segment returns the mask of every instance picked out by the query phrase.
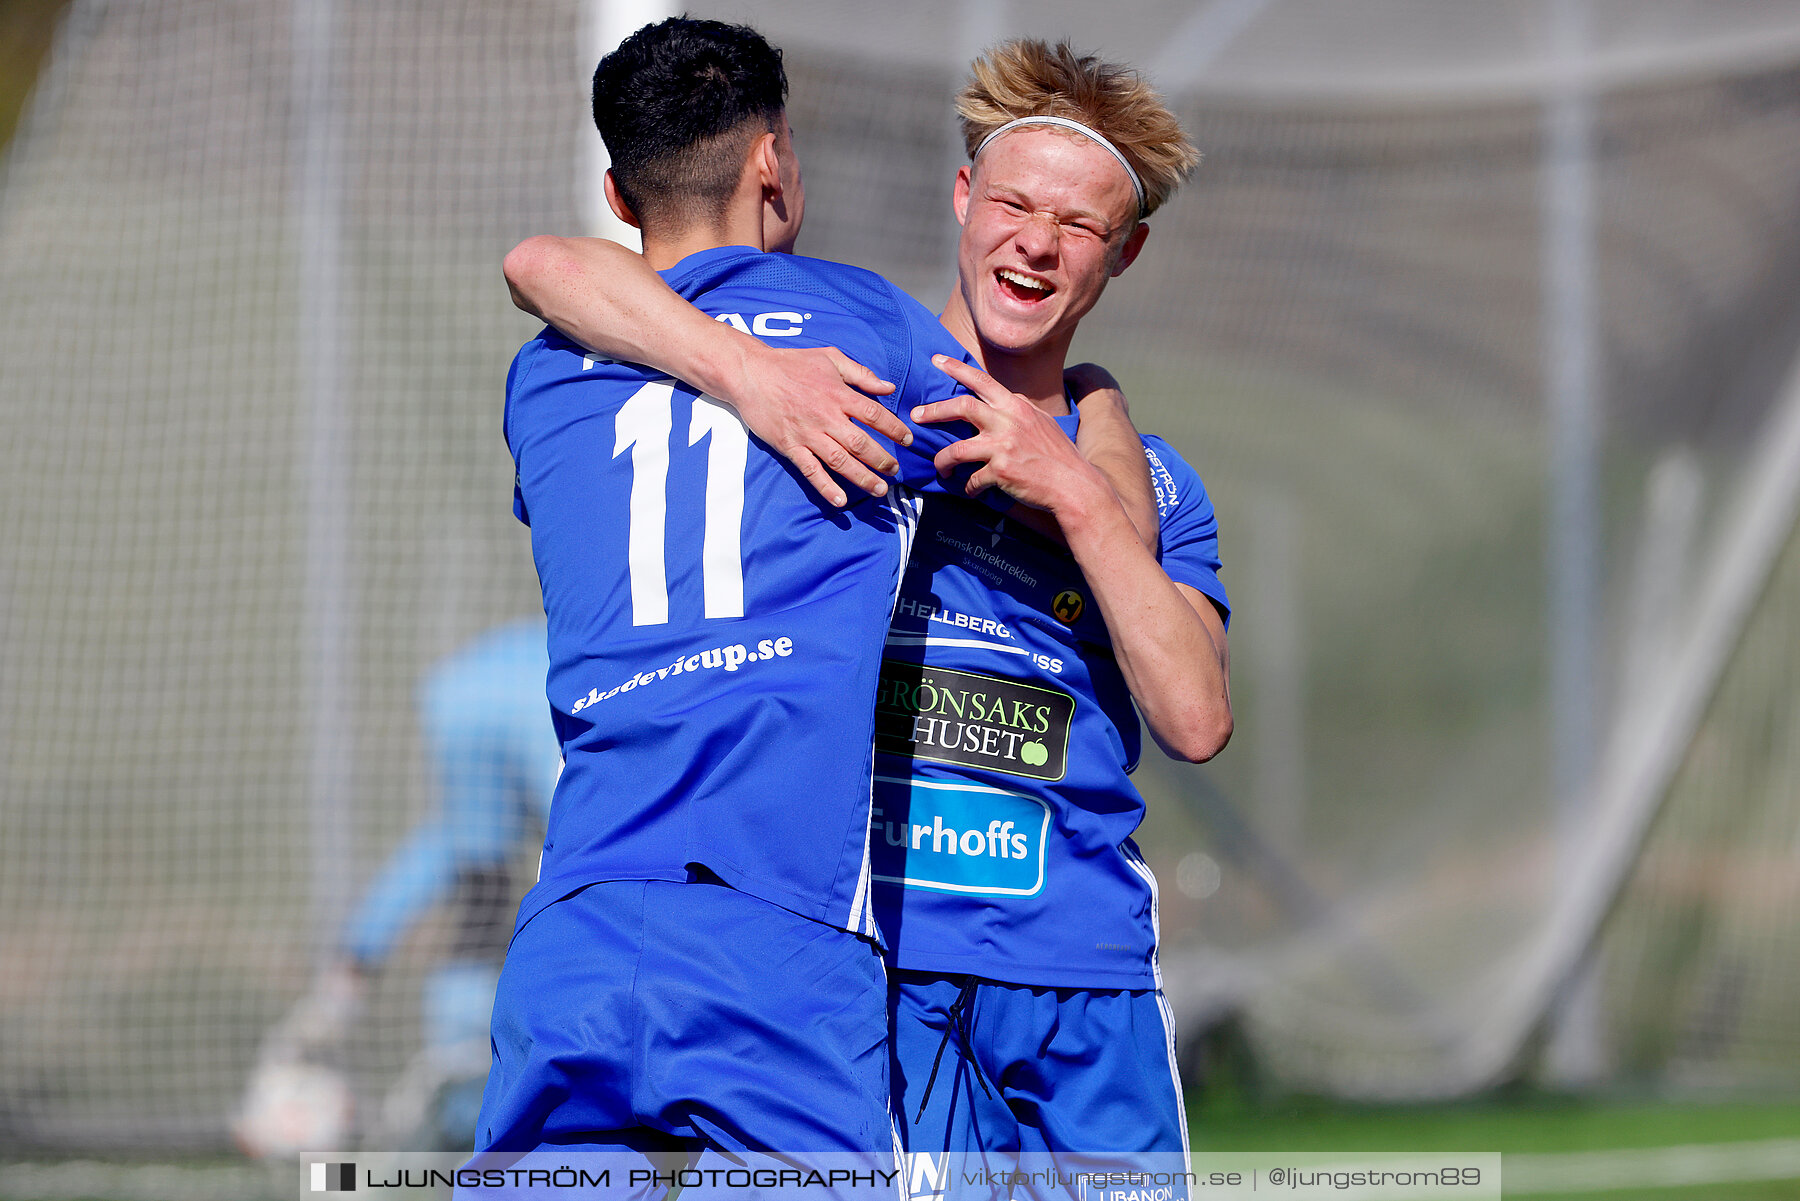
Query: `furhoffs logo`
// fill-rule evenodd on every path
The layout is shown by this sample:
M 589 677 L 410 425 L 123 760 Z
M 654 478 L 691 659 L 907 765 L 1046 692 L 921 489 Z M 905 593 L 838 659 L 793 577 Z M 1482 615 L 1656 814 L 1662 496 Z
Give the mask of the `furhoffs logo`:
M 876 708 L 876 749 L 907 758 L 982 768 L 1011 775 L 1051 781 L 1062 779 L 1066 769 L 1067 746 L 1075 702 L 1069 694 L 1000 677 L 886 660 L 883 664 Z

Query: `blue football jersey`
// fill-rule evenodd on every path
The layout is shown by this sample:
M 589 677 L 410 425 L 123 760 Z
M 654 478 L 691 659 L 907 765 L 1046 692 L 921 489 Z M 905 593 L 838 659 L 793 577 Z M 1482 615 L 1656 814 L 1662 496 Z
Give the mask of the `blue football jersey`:
M 643 366 L 600 359 L 548 328 L 520 351 L 509 376 L 506 433 L 517 467 L 516 512 L 529 525 L 548 623 L 550 705 L 566 760 L 550 814 L 539 882 L 521 908 L 521 925 L 547 904 L 598 880 L 686 880 L 697 866 L 737 888 L 815 920 L 873 936 L 867 861 L 875 694 L 882 648 L 917 507 L 904 488 L 836 510 L 820 500 L 791 465 L 750 435 L 731 409 Z M 700 252 L 662 274 L 673 289 L 716 318 L 780 346 L 836 346 L 898 385 L 885 402 L 899 414 L 959 391 L 929 360 L 933 352 L 967 358 L 929 312 L 878 276 L 843 265 L 729 246 Z M 897 450 L 903 484 L 939 489 L 931 457 L 968 428 L 914 427 L 914 444 Z
M 889 938 L 894 967 L 1058 988 L 1146 988 L 1156 985 L 1156 884 L 1131 838 L 1144 814 L 1144 802 L 1128 777 L 1141 752 L 1139 722 L 1098 608 L 1069 550 L 1008 517 L 951 496 L 927 498 L 888 641 L 877 703 L 877 784 L 872 841 L 877 917 Z M 1160 438 L 1143 439 L 1160 511 L 1162 565 L 1171 578 L 1199 590 L 1229 612 L 1219 573 L 1216 517 L 1198 475 Z

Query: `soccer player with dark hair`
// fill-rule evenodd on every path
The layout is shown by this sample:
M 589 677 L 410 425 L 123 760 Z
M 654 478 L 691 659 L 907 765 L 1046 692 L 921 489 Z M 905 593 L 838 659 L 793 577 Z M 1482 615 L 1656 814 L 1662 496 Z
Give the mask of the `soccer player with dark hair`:
M 1171 1022 L 1157 967 L 1156 883 L 1131 839 L 1145 808 L 1127 776 L 1139 757 L 1139 715 L 1168 754 L 1197 762 L 1216 754 L 1232 731 L 1215 513 L 1198 476 L 1163 440 L 1131 435 L 1121 448 L 1104 389 L 1092 402 L 1071 392 L 1064 362 L 1078 322 L 1142 252 L 1153 213 L 1199 159 L 1172 114 L 1135 71 L 1057 46 L 1019 39 L 982 56 L 957 101 L 971 160 L 955 177 L 959 276 L 942 321 L 993 378 L 950 356 L 940 364 L 976 394 L 917 409 L 917 420 L 966 419 L 981 433 L 938 454 L 941 469 L 987 460 L 965 489 L 999 484 L 1023 503 L 1002 516 L 955 496 L 928 497 L 889 639 L 876 710 L 877 786 L 873 853 L 876 914 L 890 942 L 895 1084 L 912 1150 L 1183 1153 L 1187 1145 Z M 815 407 L 801 422 L 841 432 L 830 389 L 779 359 L 754 358 L 739 374 L 716 369 L 745 340 L 678 303 L 622 248 L 594 240 L 533 239 L 509 258 L 508 277 L 520 302 L 589 345 L 653 361 L 678 374 L 714 371 L 709 388 L 757 413 L 785 391 Z M 866 477 L 855 460 L 854 436 L 837 432 L 797 447 L 821 447 L 853 484 Z M 1155 500 L 1138 528 L 1118 497 L 1133 494 L 1133 478 Z M 1135 469 L 1108 468 L 1117 493 L 1076 449 L 1097 463 L 1124 453 Z M 1046 509 L 1054 521 L 1032 520 L 1023 506 Z
M 629 361 L 601 358 L 548 327 L 521 350 L 509 376 L 504 430 L 517 467 L 515 511 L 529 526 L 548 619 L 550 705 L 566 760 L 550 814 L 539 881 L 522 904 L 494 1006 L 494 1058 L 479 1124 L 477 1149 L 892 1151 L 895 1135 L 888 1105 L 887 990 L 872 908 L 869 842 L 875 703 L 882 647 L 918 511 L 911 492 L 837 509 L 816 499 L 801 475 L 701 388 Z M 608 202 L 644 230 L 644 260 L 704 316 L 788 346 L 837 347 L 892 379 L 883 422 L 910 444 L 869 454 L 893 462 L 903 483 L 941 491 L 933 460 L 956 433 L 894 418 L 959 393 L 931 358 L 966 354 L 924 308 L 870 272 L 787 255 L 804 215 L 802 183 L 782 105 L 786 84 L 778 53 L 748 28 L 675 18 L 636 32 L 595 73 L 594 113 L 613 160 Z M 849 359 L 822 350 L 807 362 L 834 373 Z

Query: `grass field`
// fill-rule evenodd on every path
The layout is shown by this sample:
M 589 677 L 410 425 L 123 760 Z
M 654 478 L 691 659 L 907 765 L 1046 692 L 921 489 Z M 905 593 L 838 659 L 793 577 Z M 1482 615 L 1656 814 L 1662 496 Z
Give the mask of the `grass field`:
M 10 141 L 52 39 L 56 24 L 67 0 L 7 0 L 0 8 L 0 150 Z
M 1604 1152 L 1644 1152 L 1613 1156 L 1621 1173 L 1655 1177 L 1659 1169 L 1658 1148 L 1766 1144 L 1776 1140 L 1795 1141 L 1794 1154 L 1800 1154 L 1800 1102 L 1719 1104 L 1595 1101 L 1529 1095 L 1515 1098 L 1423 1107 L 1352 1107 L 1324 1101 L 1301 1101 L 1254 1109 L 1235 1104 L 1197 1104 L 1192 1111 L 1191 1136 L 1194 1152 L 1501 1152 L 1505 1171 L 1525 1181 L 1555 1180 L 1559 1161 L 1578 1166 L 1573 1156 Z M 1611 1201 L 1641 1197 L 1648 1201 L 1765 1201 L 1800 1198 L 1800 1162 L 1796 1162 L 1791 1177 L 1750 1181 L 1723 1179 L 1671 1186 L 1636 1183 L 1617 1189 L 1585 1189 L 1564 1193 L 1505 1191 L 1507 1195 Z M 1725 1165 L 1702 1175 L 1731 1176 L 1742 1159 L 1727 1147 L 1699 1158 Z

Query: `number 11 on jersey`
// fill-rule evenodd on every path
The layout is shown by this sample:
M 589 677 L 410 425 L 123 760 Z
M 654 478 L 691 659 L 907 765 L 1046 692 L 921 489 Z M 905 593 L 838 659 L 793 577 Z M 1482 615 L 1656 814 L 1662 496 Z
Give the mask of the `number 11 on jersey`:
M 668 590 L 666 568 L 667 487 L 676 385 L 671 380 L 644 384 L 617 412 L 614 458 L 631 450 L 632 482 L 629 497 L 628 558 L 634 627 L 668 623 Z M 741 537 L 748 444 L 748 432 L 734 412 L 709 396 L 694 398 L 686 443 L 690 448 L 709 435 L 701 560 L 705 618 L 734 618 L 743 616 L 743 571 Z

